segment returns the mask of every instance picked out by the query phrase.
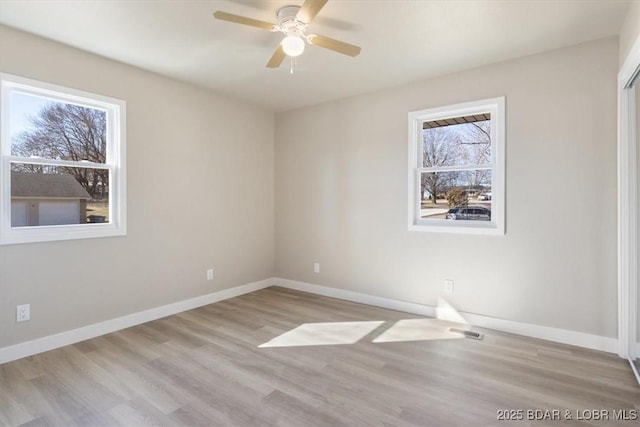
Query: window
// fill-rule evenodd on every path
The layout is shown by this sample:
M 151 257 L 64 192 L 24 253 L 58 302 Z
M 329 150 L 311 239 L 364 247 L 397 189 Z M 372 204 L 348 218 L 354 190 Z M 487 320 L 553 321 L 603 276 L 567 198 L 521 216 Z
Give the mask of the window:
M 125 102 L 118 100 L 6 74 L 0 74 L 1 85 L 0 202 L 0 244 L 9 244 L 126 235 L 125 152 Z
M 409 113 L 409 230 L 463 233 L 504 234 L 504 148 L 505 142 L 504 97 L 496 98 L 438 108 L 417 111 Z

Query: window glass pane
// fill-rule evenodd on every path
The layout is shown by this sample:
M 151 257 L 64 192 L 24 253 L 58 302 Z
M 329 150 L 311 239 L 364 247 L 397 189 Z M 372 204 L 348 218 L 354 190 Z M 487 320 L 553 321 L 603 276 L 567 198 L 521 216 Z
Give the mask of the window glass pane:
M 468 123 L 447 125 L 442 121 L 423 123 L 422 140 L 422 162 L 421 167 L 434 167 L 490 164 L 491 160 L 491 120 L 482 119 L 478 121 L 473 121 Z
M 109 223 L 109 170 L 105 169 L 79 168 L 13 163 L 11 173 L 11 227 L 100 223 Z
M 99 163 L 106 163 L 106 112 L 102 110 L 86 107 L 22 93 L 17 91 L 12 91 L 10 95 L 10 124 L 11 154 L 15 156 L 29 157 L 34 156 L 49 159 L 80 161 L 84 160 Z
M 421 199 L 420 219 L 437 220 L 456 220 L 491 221 L 492 196 L 491 189 L 491 170 L 466 170 L 453 172 L 422 172 L 420 181 Z

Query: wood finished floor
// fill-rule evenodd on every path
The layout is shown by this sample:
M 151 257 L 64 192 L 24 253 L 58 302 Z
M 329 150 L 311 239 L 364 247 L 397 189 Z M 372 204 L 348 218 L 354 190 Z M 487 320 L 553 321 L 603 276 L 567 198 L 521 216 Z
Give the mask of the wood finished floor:
M 396 320 L 418 318 L 412 315 L 274 287 L 227 300 L 49 352 L 0 365 L 0 424 L 11 426 L 139 426 L 146 425 L 187 426 L 449 426 L 640 425 L 635 421 L 497 421 L 497 411 L 506 409 L 579 410 L 640 409 L 640 390 L 627 363 L 614 355 L 486 330 L 482 342 L 468 339 L 381 343 L 371 341 Z M 377 329 L 354 344 L 264 348 L 258 346 L 302 324 L 321 322 L 367 321 L 386 321 Z

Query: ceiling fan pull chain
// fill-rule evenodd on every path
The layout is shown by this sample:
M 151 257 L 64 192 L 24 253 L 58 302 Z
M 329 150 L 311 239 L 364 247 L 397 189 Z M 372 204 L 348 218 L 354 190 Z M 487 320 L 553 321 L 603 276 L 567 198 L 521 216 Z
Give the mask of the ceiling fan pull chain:
M 292 75 L 294 71 L 293 69 L 293 65 L 294 57 L 290 57 L 290 74 Z

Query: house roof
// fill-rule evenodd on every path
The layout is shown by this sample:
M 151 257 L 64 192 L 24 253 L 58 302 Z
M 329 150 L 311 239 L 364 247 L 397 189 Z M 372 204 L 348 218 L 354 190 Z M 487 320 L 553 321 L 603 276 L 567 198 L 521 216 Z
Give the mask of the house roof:
M 11 197 L 40 198 L 63 198 L 90 199 L 91 197 L 87 191 L 80 185 L 72 175 L 68 174 L 49 174 L 25 172 L 19 172 L 11 171 Z
M 453 125 L 483 121 L 490 120 L 491 116 L 490 113 L 486 113 L 482 114 L 478 114 L 460 117 L 449 118 L 445 119 L 423 122 L 423 129 L 428 129 Z

